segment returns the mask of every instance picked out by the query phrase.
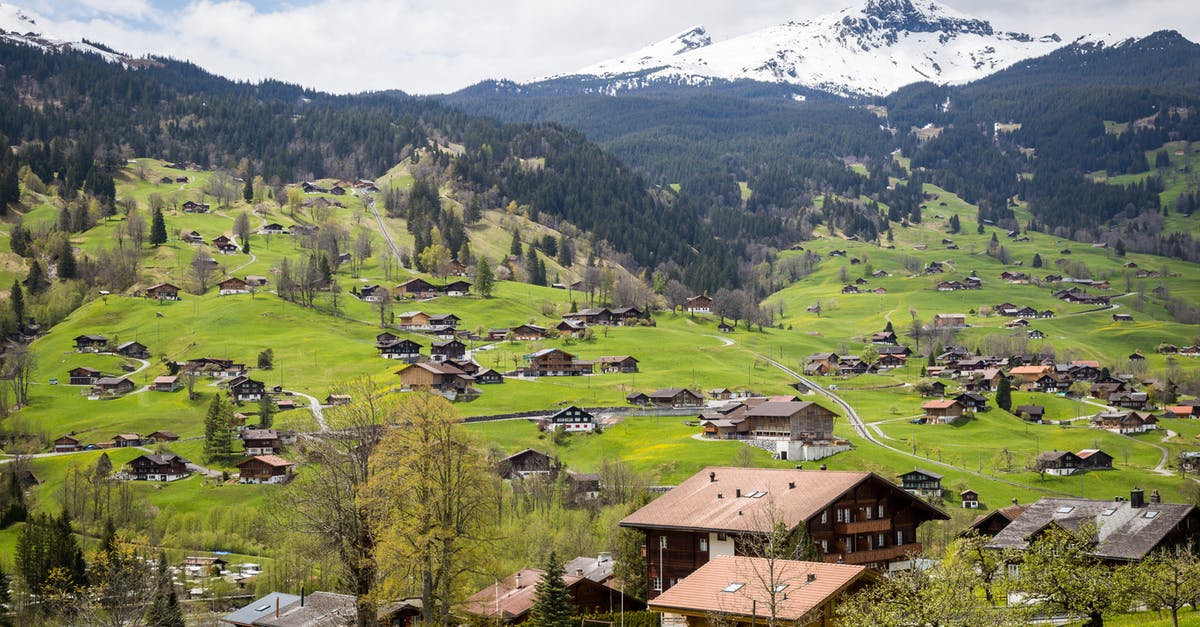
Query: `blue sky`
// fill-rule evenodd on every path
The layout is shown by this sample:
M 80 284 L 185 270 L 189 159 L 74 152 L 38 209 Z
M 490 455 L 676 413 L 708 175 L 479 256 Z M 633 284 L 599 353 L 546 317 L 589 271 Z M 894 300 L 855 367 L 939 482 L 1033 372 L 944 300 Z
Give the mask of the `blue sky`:
M 716 41 L 774 24 L 833 12 L 862 0 L 643 0 L 625 3 L 566 0 L 312 0 L 285 2 L 266 0 L 0 0 L 35 15 L 44 34 L 69 39 L 87 38 L 133 54 L 153 53 L 191 60 L 216 73 L 240 79 L 274 78 L 334 92 L 399 89 L 414 93 L 444 93 L 490 78 L 524 80 L 566 72 L 633 51 L 697 24 L 704 24 Z M 1193 41 L 1200 41 L 1200 13 L 1192 0 L 951 0 L 944 2 L 956 10 L 991 20 L 997 30 L 1016 30 L 1038 35 L 1054 32 L 1069 38 L 1088 33 L 1139 35 L 1166 28 L 1177 29 Z

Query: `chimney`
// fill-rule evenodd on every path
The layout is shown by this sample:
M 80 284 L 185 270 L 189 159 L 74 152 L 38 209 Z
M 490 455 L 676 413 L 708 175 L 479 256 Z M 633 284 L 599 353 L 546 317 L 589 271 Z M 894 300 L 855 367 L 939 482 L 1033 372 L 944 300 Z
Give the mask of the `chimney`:
M 1154 488 L 1150 495 L 1150 503 L 1155 504 L 1161 504 L 1161 497 L 1158 490 Z
M 578 576 L 583 576 L 583 572 L 584 572 L 582 568 L 576 568 L 575 571 L 575 575 Z
M 789 482 L 788 484 L 788 488 L 791 489 L 795 489 L 796 485 L 795 486 L 795 482 Z
M 304 607 L 305 601 L 305 588 L 306 587 L 302 586 L 301 591 L 300 603 L 300 607 Z
M 521 573 L 522 572 L 518 571 L 515 576 L 515 580 L 516 588 L 519 589 L 522 587 L 521 582 Z
M 275 603 L 275 618 L 279 618 L 280 602 L 279 596 L 277 595 L 276 594 Z
M 820 466 L 820 470 L 824 471 L 827 470 L 827 465 L 823 463 Z
M 1014 498 L 1011 499 L 1011 504 L 1014 506 L 1018 505 L 1019 503 L 1018 499 L 1014 497 Z
M 735 489 L 735 496 L 736 498 L 740 498 L 742 495 L 740 488 L 736 488 L 738 489 Z
M 807 583 L 811 583 L 815 581 L 816 579 L 816 574 L 814 573 L 808 573 L 806 578 L 807 582 Z
M 722 499 L 723 498 L 723 494 L 721 493 L 717 493 L 717 497 L 718 499 Z
M 716 480 L 716 475 L 715 471 L 710 471 L 709 476 L 710 482 L 715 482 Z
M 1144 498 L 1144 492 L 1139 488 L 1133 488 L 1130 492 L 1130 496 L 1129 500 L 1132 508 L 1139 508 L 1144 507 L 1145 503 Z

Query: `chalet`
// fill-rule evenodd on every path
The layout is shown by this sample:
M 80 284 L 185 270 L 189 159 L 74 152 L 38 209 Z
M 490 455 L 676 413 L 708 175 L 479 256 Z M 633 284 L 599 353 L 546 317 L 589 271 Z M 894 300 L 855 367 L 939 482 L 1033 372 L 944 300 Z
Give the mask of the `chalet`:
M 688 298 L 686 304 L 686 311 L 691 314 L 710 314 L 712 309 L 713 299 L 705 294 Z
M 906 492 L 915 496 L 940 498 L 943 492 L 941 482 L 944 476 L 924 469 L 917 468 L 900 476 L 902 489 Z
M 661 407 L 693 407 L 703 405 L 703 399 L 701 395 L 686 388 L 663 388 L 655 391 L 647 395 L 648 403 Z
M 402 388 L 406 390 L 420 390 L 436 392 L 446 395 L 458 396 L 472 393 L 470 376 L 462 370 L 449 364 L 436 362 L 419 362 L 407 366 L 397 372 L 401 379 Z
M 280 452 L 282 447 L 278 432 L 273 429 L 245 429 L 238 435 L 243 444 L 244 452 L 247 456 L 262 455 L 271 455 Z
M 445 313 L 441 314 L 430 314 L 428 318 L 430 326 L 439 327 L 446 327 L 455 328 L 461 323 L 461 319 L 453 313 Z
M 326 188 L 322 187 L 315 183 L 307 181 L 301 182 L 301 188 L 304 193 L 327 193 L 330 191 Z
M 329 191 L 330 194 L 338 196 L 342 196 L 346 194 L 346 189 L 338 185 L 334 185 Z
M 179 296 L 180 288 L 170 283 L 161 283 L 150 287 L 145 290 L 145 297 L 148 298 L 163 301 L 165 300 L 176 301 L 180 300 Z
M 169 482 L 185 478 L 191 473 L 186 466 L 191 462 L 175 454 L 148 454 L 137 457 L 128 463 L 129 472 L 135 480 L 139 480 Z
M 1146 406 L 1149 400 L 1148 394 L 1144 392 L 1114 392 L 1108 396 L 1108 404 L 1114 406 L 1126 409 L 1140 410 Z
M 468 295 L 471 287 L 470 283 L 463 280 L 456 280 L 448 283 L 440 289 L 447 296 L 456 297 Z
M 510 332 L 514 340 L 521 341 L 537 341 L 545 338 L 548 334 L 548 330 L 541 326 L 529 324 L 522 324 L 522 325 L 512 328 Z
M 580 376 L 593 373 L 593 366 L 592 362 L 578 360 L 575 355 L 557 348 L 551 348 L 538 351 L 526 357 L 526 365 L 517 371 L 523 376 L 535 377 L 552 376 Z
M 270 223 L 258 229 L 258 233 L 262 235 L 285 235 L 289 234 L 287 228 L 280 224 L 276 223 Z
M 431 359 L 435 361 L 458 360 L 464 358 L 466 351 L 466 347 L 464 343 L 456 339 L 436 341 L 431 344 Z
M 638 372 L 638 360 L 632 356 L 624 355 L 617 356 L 605 356 L 597 357 L 594 361 L 595 367 L 602 373 L 634 373 Z
M 872 344 L 889 345 L 897 345 L 898 339 L 895 333 L 891 331 L 876 332 L 872 335 L 870 340 Z
M 204 242 L 203 236 L 194 230 L 181 233 L 180 238 L 183 242 L 191 244 L 203 244 Z
M 456 259 L 452 259 L 447 266 L 447 274 L 451 276 L 462 276 L 464 277 L 468 275 L 468 268 Z
M 568 498 L 574 503 L 579 504 L 599 499 L 601 491 L 601 476 L 597 473 L 580 473 L 568 469 L 566 473 Z M 569 573 L 584 576 L 571 568 L 569 563 L 564 570 Z M 611 578 L 611 572 L 608 577 Z
M 988 400 L 983 395 L 976 392 L 965 392 L 953 397 L 962 407 L 962 411 L 969 412 L 983 412 L 988 411 Z
M 127 378 L 121 377 L 100 377 L 96 381 L 91 390 L 91 396 L 102 397 L 100 398 L 118 396 L 132 392 L 135 388 L 135 384 Z
M 934 315 L 934 326 L 938 328 L 961 328 L 966 326 L 966 314 L 944 314 L 940 313 Z
M 944 397 L 947 388 L 946 384 L 940 381 L 934 381 L 928 385 L 928 392 L 924 395 L 934 397 Z
M 200 203 L 190 200 L 184 202 L 181 206 L 182 211 L 186 213 L 207 213 L 211 206 L 207 203 Z
M 726 322 L 722 321 L 717 325 L 718 332 L 725 333 L 731 333 L 735 331 L 735 327 Z
M 1014 498 L 1011 505 L 997 509 L 977 517 L 963 534 L 974 533 L 984 537 L 993 538 L 1021 514 L 1029 506 L 1023 506 Z
M 894 369 L 906 365 L 906 357 L 902 355 L 891 353 L 881 353 L 874 365 L 877 370 L 881 371 Z
M 953 423 L 962 418 L 964 411 L 963 406 L 953 399 L 943 399 L 925 402 L 921 407 L 924 410 L 926 421 L 932 424 Z
M 218 283 L 218 295 L 228 295 L 249 293 L 249 286 L 245 280 L 235 277 L 230 277 Z
M 68 374 L 69 376 L 68 380 L 70 385 L 85 385 L 90 386 L 95 384 L 98 379 L 102 377 L 101 372 L 93 368 L 80 366 L 70 370 Z
M 114 448 L 125 448 L 141 446 L 143 443 L 143 439 L 140 434 L 132 433 L 124 433 L 115 435 L 112 440 Z
M 567 320 L 574 320 L 587 326 L 591 326 L 599 324 L 607 325 L 613 323 L 613 319 L 612 312 L 606 308 L 590 308 L 566 314 L 562 317 Z
M 1090 421 L 1092 426 L 1121 434 L 1134 434 L 1152 430 L 1157 428 L 1157 418 L 1147 412 L 1131 411 L 1105 411 L 1094 416 Z
M 431 323 L 429 314 L 419 311 L 406 311 L 396 315 L 396 326 L 404 329 L 415 330 L 428 329 Z
M 107 346 L 108 338 L 102 335 L 82 335 L 74 337 L 74 343 L 76 352 L 103 352 Z
M 944 263 L 937 261 L 932 261 L 927 264 L 924 271 L 926 274 L 930 274 L 943 273 L 945 270 Z
M 392 336 L 392 340 L 379 340 L 376 345 L 381 357 L 388 359 L 398 359 L 410 363 L 414 362 L 420 358 L 421 345 L 412 340 L 406 339 L 401 340 Z M 383 335 L 392 335 L 390 334 L 380 334 Z
M 142 343 L 135 341 L 129 341 L 121 344 L 116 348 L 115 352 L 120 355 L 131 358 L 148 359 L 150 355 L 148 348 Z
M 1081 451 L 1076 455 L 1080 460 L 1080 468 L 1088 470 L 1112 470 L 1114 458 L 1100 449 L 1086 449 Z
M 246 484 L 278 484 L 285 483 L 291 476 L 291 471 L 294 464 L 280 457 L 268 454 L 269 455 L 256 455 L 235 464 L 239 471 L 238 483 Z
M 709 391 L 709 398 L 715 400 L 729 400 L 732 396 L 732 392 L 727 388 L 715 388 Z
M 973 490 L 967 489 L 960 492 L 961 507 L 964 508 L 976 509 L 980 507 L 979 496 L 977 492 Z
M 1027 331 L 1027 337 L 1030 339 L 1043 339 L 1046 337 L 1044 332 L 1036 329 L 1031 329 Z
M 649 603 L 649 609 L 661 613 L 663 624 L 684 627 L 707 627 L 713 624 L 711 617 L 720 615 L 724 625 L 742 627 L 765 621 L 762 608 L 771 606 L 774 623 L 780 627 L 794 627 L 802 625 L 829 625 L 845 598 L 874 580 L 873 573 L 863 566 L 786 560 L 769 560 L 765 558 L 730 555 L 715 555 L 712 559 Z M 759 582 L 762 576 L 778 582 L 783 594 L 774 594 Z
M 446 326 L 431 326 L 427 332 L 439 340 L 450 340 L 458 337 L 458 332 L 454 327 Z
M 906 346 L 901 345 L 897 346 L 882 346 L 877 348 L 876 350 L 879 355 L 895 355 L 907 358 L 912 355 L 912 351 Z
M 1135 320 L 1131 314 L 1112 314 L 1112 322 L 1132 322 Z
M 164 375 L 156 377 L 150 387 L 151 390 L 161 392 L 173 392 L 177 390 L 181 387 L 178 376 L 172 375 Z
M 845 285 L 841 290 L 841 294 L 855 294 L 859 293 L 859 288 L 854 285 Z
M 1045 409 L 1043 405 L 1021 405 L 1016 407 L 1014 413 L 1019 417 L 1029 422 L 1040 423 L 1044 420 Z
M 564 319 L 556 326 L 556 330 L 560 336 L 574 336 L 578 337 L 582 335 L 586 329 L 585 324 L 573 319 Z M 504 334 L 499 337 L 494 339 L 504 339 Z
M 542 569 L 524 568 L 515 573 L 484 587 L 464 601 L 461 611 L 469 617 L 471 623 L 503 625 L 511 625 L 526 622 L 529 618 L 536 599 L 536 592 L 545 574 Z M 645 604 L 610 587 L 572 572 L 565 572 L 560 575 L 566 587 L 566 594 L 572 615 L 619 612 L 623 608 L 630 611 L 644 609 Z
M 972 392 L 982 392 L 993 391 L 998 387 L 1000 378 L 1004 376 L 1001 370 L 997 368 L 985 368 L 974 372 L 963 382 L 963 389 Z
M 1036 458 L 1037 470 L 1053 475 L 1062 476 L 1074 474 L 1081 466 L 1081 461 L 1077 455 L 1069 451 L 1061 451 L 1053 450 L 1040 453 Z
M 438 290 L 433 285 L 422 279 L 418 278 L 412 278 L 396 286 L 393 291 L 396 296 L 415 298 L 427 298 L 436 295 Z
M 552 476 L 558 473 L 561 466 L 557 460 L 542 452 L 532 449 L 525 449 L 498 461 L 497 467 L 499 474 L 506 479 L 519 479 L 531 476 L 540 475 Z
M 632 326 L 637 324 L 641 320 L 650 316 L 637 307 L 618 307 L 610 309 L 610 313 L 614 323 L 624 326 Z
M 922 550 L 916 539 L 917 526 L 929 520 L 947 520 L 949 516 L 873 473 L 862 472 L 712 467 L 703 470 L 622 520 L 620 526 L 640 531 L 646 536 L 648 597 L 654 599 L 718 555 L 745 555 L 746 543 L 734 541 L 738 536 L 767 534 L 779 522 L 790 530 L 804 524 L 824 562 L 883 567 Z
M 1128 499 L 1100 500 L 1077 498 L 1043 498 L 1032 504 L 994 537 L 986 548 L 1001 550 L 1025 550 L 1042 531 L 1052 526 L 1077 531 L 1086 524 L 1095 527 L 1098 542 L 1091 552 L 1093 556 L 1109 564 L 1120 564 L 1138 561 L 1157 551 L 1175 551 L 1195 544 L 1200 538 L 1200 510 L 1190 504 L 1163 504 L 1154 492 L 1148 503 L 1142 490 L 1133 488 Z
M 562 409 L 544 419 L 541 424 L 544 430 L 552 431 L 557 429 L 561 429 L 566 432 L 591 432 L 597 429 L 597 418 L 591 413 L 572 405 Z
M 479 371 L 473 375 L 473 382 L 481 384 L 500 384 L 504 382 L 503 375 L 495 370 L 490 368 Z
M 957 291 L 966 289 L 966 285 L 958 281 L 943 281 L 936 284 L 936 289 L 939 291 Z
M 227 386 L 229 393 L 233 398 L 235 402 L 255 402 L 261 400 L 266 394 L 266 387 L 264 383 L 244 376 L 240 376 L 232 378 L 228 381 Z
M 173 432 L 167 431 L 156 431 L 148 435 L 143 439 L 148 442 L 159 443 L 165 443 L 179 440 L 179 436 Z
M 212 240 L 211 245 L 219 247 L 223 245 L 229 245 L 233 244 L 233 240 L 229 237 L 223 234 Z
M 80 440 L 70 435 L 64 435 L 54 440 L 53 447 L 53 452 L 57 453 L 72 452 L 83 450 Z
M 650 404 L 650 398 L 646 393 L 640 392 L 634 392 L 626 396 L 626 401 L 631 404 L 639 406 L 646 406 Z

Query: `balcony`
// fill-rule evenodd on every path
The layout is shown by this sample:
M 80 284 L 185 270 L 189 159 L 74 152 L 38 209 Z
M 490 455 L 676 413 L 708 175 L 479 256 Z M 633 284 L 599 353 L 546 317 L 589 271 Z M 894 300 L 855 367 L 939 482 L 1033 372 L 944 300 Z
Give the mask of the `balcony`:
M 882 518 L 880 519 L 864 520 L 852 522 L 839 522 L 834 524 L 834 532 L 840 535 L 850 535 L 864 533 L 884 532 L 889 531 L 893 528 L 891 518 Z
M 850 553 L 841 554 L 833 553 L 824 556 L 824 561 L 832 563 L 842 562 L 846 564 L 858 565 L 879 562 L 891 561 L 904 558 L 910 555 L 922 552 L 923 548 L 920 543 L 911 543 L 903 545 L 888 547 L 872 550 L 858 551 Z

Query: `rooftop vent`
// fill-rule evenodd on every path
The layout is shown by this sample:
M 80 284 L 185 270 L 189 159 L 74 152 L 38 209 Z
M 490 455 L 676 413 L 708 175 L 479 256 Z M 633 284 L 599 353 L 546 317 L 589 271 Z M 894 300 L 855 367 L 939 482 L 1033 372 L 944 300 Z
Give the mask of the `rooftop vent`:
M 716 480 L 716 476 L 715 471 L 710 471 L 709 476 L 710 482 L 715 482 Z

